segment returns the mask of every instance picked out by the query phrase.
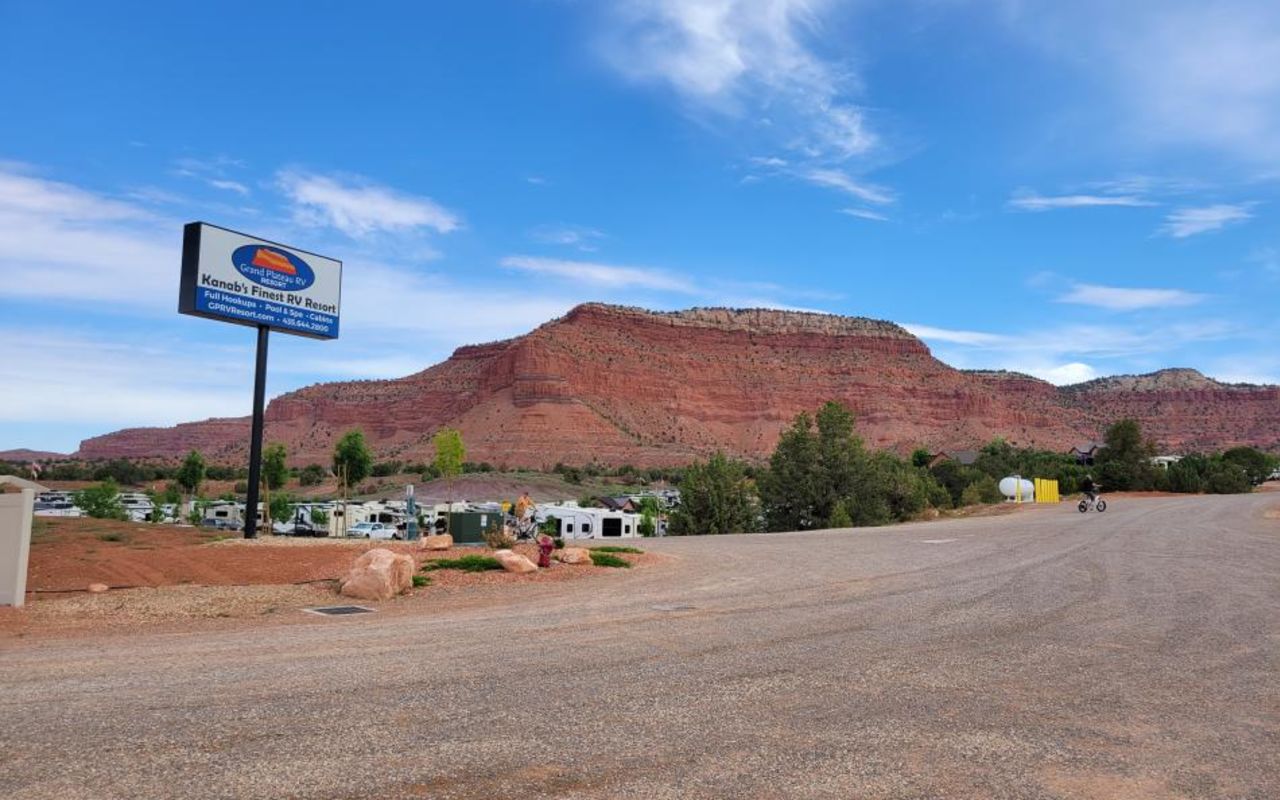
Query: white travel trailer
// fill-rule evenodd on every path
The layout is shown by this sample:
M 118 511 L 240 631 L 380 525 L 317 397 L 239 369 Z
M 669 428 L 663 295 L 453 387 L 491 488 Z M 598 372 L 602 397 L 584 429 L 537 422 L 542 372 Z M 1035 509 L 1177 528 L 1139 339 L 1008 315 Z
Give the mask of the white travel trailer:
M 540 523 L 552 518 L 557 519 L 557 535 L 564 539 L 585 539 L 638 538 L 641 515 L 631 513 L 595 508 L 583 508 L 574 504 L 556 505 L 544 504 L 537 506 L 537 518 Z

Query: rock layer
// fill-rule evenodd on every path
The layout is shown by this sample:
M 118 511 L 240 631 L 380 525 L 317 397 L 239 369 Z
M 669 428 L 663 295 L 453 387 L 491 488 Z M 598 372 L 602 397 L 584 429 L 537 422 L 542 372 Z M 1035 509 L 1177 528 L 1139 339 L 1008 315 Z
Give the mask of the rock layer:
M 320 384 L 272 400 L 266 412 L 267 440 L 286 443 L 294 463 L 328 463 L 334 442 L 349 428 L 362 428 L 381 459 L 430 459 L 432 434 L 444 425 L 462 429 L 470 460 L 510 467 L 548 468 L 556 463 L 666 465 L 684 463 L 719 450 L 745 458 L 765 458 L 792 417 L 829 399 L 844 402 L 857 413 L 859 433 L 874 447 L 972 448 L 1000 435 L 1017 444 L 1059 449 L 1097 437 L 1109 422 L 1132 416 L 1167 450 L 1216 449 L 1244 443 L 1273 448 L 1280 444 L 1280 387 L 1221 384 L 1190 370 L 1166 370 L 1148 375 L 1109 378 L 1061 388 L 1020 373 L 959 371 L 935 359 L 925 344 L 894 323 L 822 314 L 760 310 L 701 309 L 664 313 L 587 303 L 525 335 L 501 342 L 459 348 L 447 361 L 402 379 Z M 247 447 L 248 419 L 217 419 L 160 429 L 131 429 L 84 441 L 78 454 L 84 458 L 178 456 L 194 448 L 219 461 L 242 461 Z

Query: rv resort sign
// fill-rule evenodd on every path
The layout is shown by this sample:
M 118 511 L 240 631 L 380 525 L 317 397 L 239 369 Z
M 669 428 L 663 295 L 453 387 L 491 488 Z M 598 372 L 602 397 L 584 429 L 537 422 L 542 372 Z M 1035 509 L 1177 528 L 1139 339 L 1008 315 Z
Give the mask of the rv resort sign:
M 260 483 L 266 365 L 270 330 L 319 339 L 336 339 L 339 333 L 342 262 L 326 257 L 201 222 L 189 222 L 184 228 L 178 312 L 257 328 L 257 344 L 245 527 L 245 538 L 255 538 Z

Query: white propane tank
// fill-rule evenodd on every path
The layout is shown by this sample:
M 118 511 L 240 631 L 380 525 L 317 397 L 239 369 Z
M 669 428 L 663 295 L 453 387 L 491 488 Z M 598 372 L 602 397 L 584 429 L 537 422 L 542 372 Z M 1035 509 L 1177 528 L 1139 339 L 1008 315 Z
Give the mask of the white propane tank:
M 1010 476 L 1002 479 L 998 484 L 999 492 L 1009 500 L 1018 499 L 1025 502 L 1034 501 L 1034 484 L 1031 480 Z

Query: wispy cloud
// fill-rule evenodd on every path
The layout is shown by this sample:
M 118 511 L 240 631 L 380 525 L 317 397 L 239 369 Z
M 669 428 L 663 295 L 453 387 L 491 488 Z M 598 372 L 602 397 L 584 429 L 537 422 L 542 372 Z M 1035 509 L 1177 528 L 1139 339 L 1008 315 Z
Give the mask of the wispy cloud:
M 222 190 L 234 192 L 243 196 L 247 196 L 250 192 L 247 186 L 237 181 L 224 179 L 213 179 L 208 181 L 209 185 Z
M 1009 207 L 1016 210 L 1037 212 L 1058 209 L 1096 207 L 1140 207 L 1156 204 L 1139 196 L 1130 195 L 1071 194 L 1067 195 L 1047 196 L 1024 190 L 1016 193 L 1008 202 Z
M 1128 288 L 1086 284 L 1075 284 L 1067 293 L 1058 298 L 1056 302 L 1084 305 L 1111 310 L 1125 311 L 1156 308 L 1171 308 L 1195 305 L 1205 299 L 1205 295 L 1176 289 L 1150 288 Z
M 357 176 L 331 176 L 292 170 L 283 170 L 277 174 L 277 184 L 293 203 L 293 219 L 301 225 L 333 227 L 351 237 L 358 238 L 381 232 L 400 233 L 428 230 L 448 234 L 462 225 L 459 216 L 427 197 L 406 194 Z
M 862 182 L 854 178 L 842 170 L 829 168 L 819 168 L 805 171 L 799 176 L 816 185 L 838 190 L 863 201 L 877 205 L 886 205 L 894 202 L 893 194 L 885 188 Z
M 688 279 L 657 268 L 618 265 L 520 255 L 502 258 L 501 265 L 508 268 L 536 274 L 564 279 L 589 285 L 617 288 L 636 288 L 685 293 L 695 293 L 696 287 Z
M 701 120 L 732 128 L 732 138 L 752 147 L 786 154 L 748 157 L 747 164 L 770 175 L 795 179 L 838 190 L 874 205 L 892 203 L 892 193 L 852 176 L 883 154 L 883 142 L 868 120 L 868 111 L 856 101 L 863 86 L 847 60 L 837 63 L 819 54 L 819 44 L 836 4 L 829 0 L 632 0 L 612 5 L 600 49 L 607 63 L 635 82 L 664 86 L 676 92 L 685 109 Z M 740 182 L 751 183 L 760 177 L 750 173 Z
M 1246 221 L 1252 217 L 1251 204 L 1218 204 L 1204 207 L 1179 209 L 1170 213 L 1159 230 L 1160 233 L 1176 238 L 1184 238 L 1203 233 L 1216 231 L 1232 224 Z
M 107 301 L 135 309 L 142 306 L 171 308 L 177 285 L 177 262 L 180 250 L 180 225 L 161 220 L 140 204 L 125 202 L 75 186 L 34 176 L 27 171 L 0 170 L 0 273 L 7 275 L 40 275 L 39 279 L 0 280 L 0 296 L 88 301 Z M 138 291 L 140 286 L 150 287 L 151 291 Z
M 890 219 L 886 215 L 866 209 L 848 207 L 850 208 L 837 209 L 838 213 L 861 219 L 873 221 L 887 221 Z
M 576 247 L 582 250 L 591 251 L 596 249 L 595 242 L 606 237 L 603 231 L 584 226 L 555 224 L 538 226 L 529 232 L 530 238 L 539 243 L 560 245 Z
M 1021 0 L 1015 3 L 994 4 L 1014 27 L 1046 51 L 1092 78 L 1103 91 L 1087 94 L 1108 129 L 1102 136 L 1147 151 L 1154 145 L 1208 147 L 1247 163 L 1273 164 L 1280 155 L 1280 26 L 1280 6 L 1270 0 L 1238 0 L 1228 3 L 1206 3 L 1199 0 L 1167 0 L 1157 3 L 1118 3 L 1111 0 L 1079 0 L 1070 4 L 1049 0 Z M 1094 126 L 1098 118 L 1084 116 Z
M 913 323 L 905 323 L 901 326 L 917 337 L 930 341 L 968 345 L 983 346 L 997 345 L 1007 342 L 1007 337 L 999 334 L 958 329 L 948 329 Z

